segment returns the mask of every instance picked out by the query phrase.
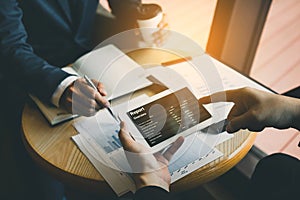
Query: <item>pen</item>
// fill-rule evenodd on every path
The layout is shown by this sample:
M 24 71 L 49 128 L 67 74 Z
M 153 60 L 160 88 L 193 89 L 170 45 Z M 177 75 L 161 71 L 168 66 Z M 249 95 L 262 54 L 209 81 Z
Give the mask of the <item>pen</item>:
M 188 57 L 185 57 L 169 61 L 166 62 L 162 62 L 161 65 L 165 67 L 168 66 L 176 64 L 187 61 L 192 59 L 192 57 L 190 56 L 186 56 Z
M 90 87 L 91 86 L 94 90 L 98 91 L 98 90 L 94 84 L 89 78 L 87 75 L 84 75 L 84 78 Z M 109 112 L 114 119 L 119 123 L 120 123 L 118 119 L 111 109 L 110 108 L 110 107 L 103 105 Z

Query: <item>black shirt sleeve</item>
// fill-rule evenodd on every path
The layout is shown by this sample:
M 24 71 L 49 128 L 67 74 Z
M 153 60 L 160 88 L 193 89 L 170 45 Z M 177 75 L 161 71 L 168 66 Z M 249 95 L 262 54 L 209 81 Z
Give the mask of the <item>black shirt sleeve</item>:
M 170 197 L 169 192 L 159 187 L 155 186 L 148 186 L 140 189 L 135 193 L 134 200 L 166 200 L 170 199 Z

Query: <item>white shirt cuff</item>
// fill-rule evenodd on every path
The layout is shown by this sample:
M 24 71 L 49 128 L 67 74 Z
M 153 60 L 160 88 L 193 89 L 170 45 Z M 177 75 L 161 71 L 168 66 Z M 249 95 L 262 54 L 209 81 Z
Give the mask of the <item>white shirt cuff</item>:
M 57 107 L 59 107 L 59 102 L 62 95 L 66 88 L 71 85 L 74 81 L 78 79 L 80 77 L 74 76 L 70 76 L 66 78 L 58 85 L 58 86 L 53 94 L 51 98 L 51 102 Z

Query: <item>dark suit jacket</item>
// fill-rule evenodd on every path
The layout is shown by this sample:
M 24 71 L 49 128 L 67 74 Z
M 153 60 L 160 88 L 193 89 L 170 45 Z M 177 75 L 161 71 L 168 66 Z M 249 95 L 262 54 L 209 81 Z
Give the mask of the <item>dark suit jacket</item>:
M 49 100 L 51 96 L 61 81 L 70 75 L 58 68 L 73 62 L 78 57 L 91 49 L 90 37 L 91 29 L 99 0 L 0 0 L 0 45 L 1 73 L 4 78 L 8 78 L 15 81 L 20 81 L 19 84 L 25 87 L 25 89 L 41 98 Z M 130 14 L 130 8 L 134 7 L 141 0 L 110 0 L 110 5 L 117 17 L 121 10 Z
M 156 186 L 148 186 L 140 189 L 136 192 L 134 196 L 134 200 L 169 200 L 169 199 L 176 200 L 177 198 L 172 197 L 168 192 L 161 188 Z

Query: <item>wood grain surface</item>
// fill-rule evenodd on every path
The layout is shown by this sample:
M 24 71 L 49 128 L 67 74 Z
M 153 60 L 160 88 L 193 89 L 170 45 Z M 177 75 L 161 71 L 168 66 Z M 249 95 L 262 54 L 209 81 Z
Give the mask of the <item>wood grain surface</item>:
M 60 124 L 56 126 L 52 126 L 48 123 L 34 103 L 30 101 L 24 107 L 22 118 L 23 141 L 29 153 L 39 166 L 40 166 L 50 174 L 65 184 L 71 187 L 80 188 L 81 190 L 95 192 L 105 196 L 115 196 L 113 191 L 98 172 L 89 161 L 81 152 L 71 138 L 71 136 L 78 134 L 73 127 L 74 120 L 79 120 L 79 118 Z M 176 192 L 187 190 L 214 179 L 226 172 L 234 166 L 247 154 L 254 142 L 256 134 L 244 130 L 235 133 L 233 138 L 216 146 L 225 155 L 215 161 L 210 163 L 171 185 L 171 191 Z M 178 58 L 168 52 L 159 50 L 145 49 L 128 53 L 128 55 L 143 66 L 147 66 L 159 63 Z M 156 90 L 155 88 L 150 93 Z

